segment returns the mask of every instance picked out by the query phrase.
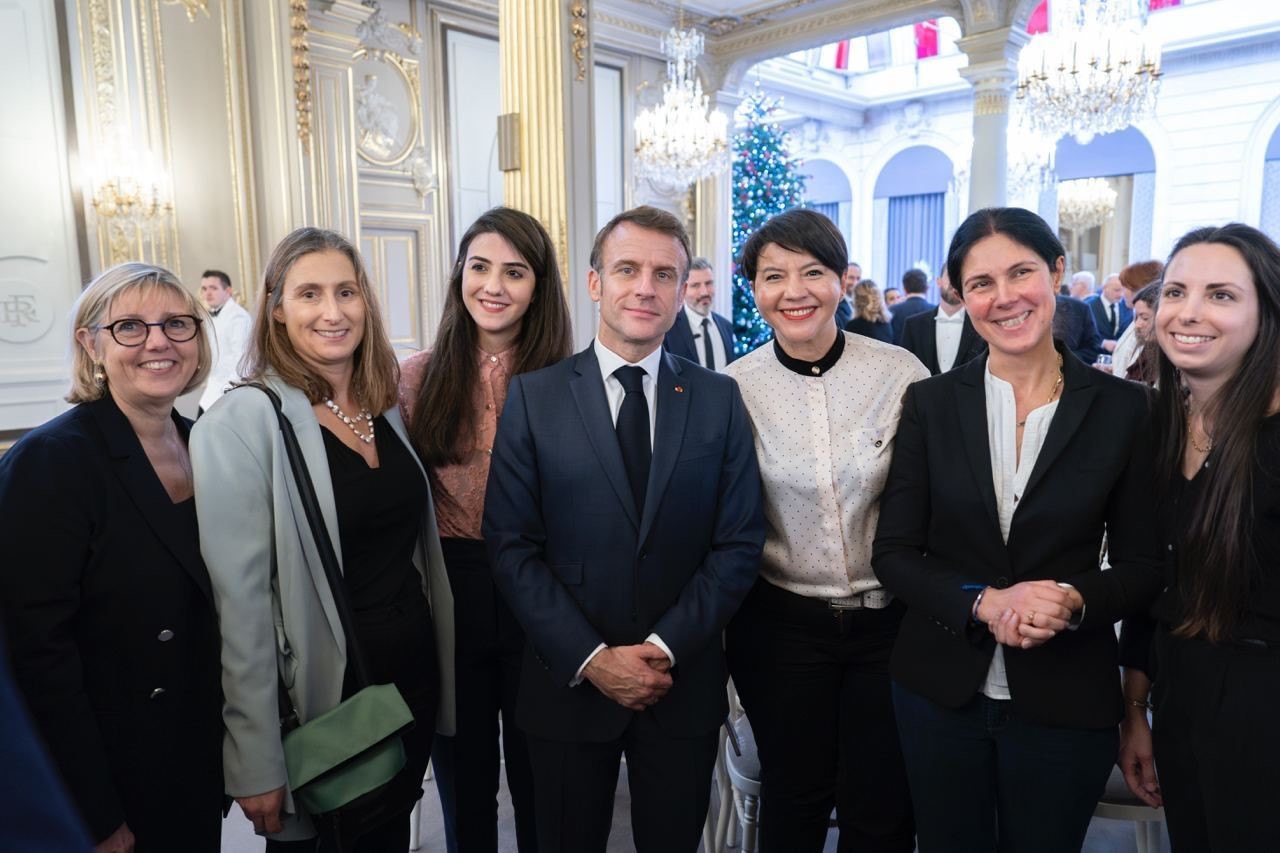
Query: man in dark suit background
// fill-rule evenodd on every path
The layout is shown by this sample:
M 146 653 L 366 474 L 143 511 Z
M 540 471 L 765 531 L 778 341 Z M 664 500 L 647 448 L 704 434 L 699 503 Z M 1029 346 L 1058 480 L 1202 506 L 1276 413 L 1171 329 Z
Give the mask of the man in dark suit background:
M 906 298 L 894 306 L 891 311 L 891 324 L 895 342 L 900 342 L 903 337 L 905 324 L 908 318 L 931 310 L 934 306 L 925 297 L 928 287 L 928 279 L 925 273 L 918 269 L 910 269 L 903 274 L 902 283 Z
M 946 372 L 967 362 L 986 351 L 986 343 L 978 334 L 966 312 L 960 295 L 950 284 L 946 268 L 937 279 L 941 303 L 931 311 L 919 313 L 907 319 L 899 345 L 913 353 L 933 375 Z
M 847 266 L 842 278 L 842 284 L 843 292 L 841 301 L 837 305 L 835 319 L 838 329 L 844 329 L 854 316 L 854 291 L 862 276 L 861 266 L 855 262 L 850 262 Z
M 1053 338 L 1063 341 L 1070 350 L 1084 363 L 1090 365 L 1094 363 L 1102 349 L 1102 340 L 1088 305 L 1072 297 L 1059 295 L 1056 298 L 1056 307 L 1053 323 Z
M 1101 336 L 1101 349 L 1108 353 L 1113 352 L 1120 336 L 1132 321 L 1133 313 L 1125 298 L 1125 290 L 1118 274 L 1113 273 L 1107 277 L 1099 293 L 1088 297 L 1084 301 L 1091 311 L 1096 326 Z
M 620 758 L 627 757 L 635 847 L 642 853 L 694 852 L 707 811 L 719 727 L 727 710 L 721 632 L 754 583 L 765 536 L 760 483 L 749 420 L 734 381 L 662 352 L 661 345 L 680 308 L 689 258 L 687 235 L 677 218 L 645 206 L 618 215 L 598 233 L 591 255 L 588 288 L 601 309 L 597 338 L 589 348 L 552 367 L 513 377 L 493 450 L 483 526 L 497 584 L 527 633 L 515 722 L 527 733 L 536 786 L 535 805 L 540 850 L 602 853 L 607 845 Z
M 690 263 L 685 289 L 684 304 L 669 332 L 665 336 L 664 345 L 668 352 L 685 358 L 711 370 L 721 370 L 736 358 L 732 325 L 728 319 L 711 310 L 715 291 L 714 272 L 709 261 L 701 257 L 694 257 Z

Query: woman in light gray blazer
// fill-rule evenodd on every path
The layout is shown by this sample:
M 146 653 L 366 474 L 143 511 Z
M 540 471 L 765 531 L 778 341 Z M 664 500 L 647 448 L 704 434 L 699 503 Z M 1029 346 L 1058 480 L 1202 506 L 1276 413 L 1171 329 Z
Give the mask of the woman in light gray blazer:
M 395 682 L 414 714 L 415 726 L 404 735 L 408 764 L 385 792 L 396 817 L 361 840 L 360 851 L 401 853 L 408 847 L 408 813 L 419 795 L 434 732 L 453 734 L 453 601 L 443 564 L 427 477 L 408 440 L 397 406 L 397 365 L 358 251 L 340 234 L 305 227 L 284 238 L 268 262 L 245 369 L 247 377 L 274 388 L 297 435 L 341 567 L 360 645 L 374 683 Z M 290 797 L 281 745 L 278 698 L 279 672 L 302 723 L 330 709 L 353 691 L 347 664 L 347 644 L 287 458 L 272 404 L 261 390 L 246 387 L 231 390 L 200 419 L 190 436 L 202 554 L 208 565 L 221 627 L 225 738 L 223 751 L 226 786 L 258 833 L 269 835 L 267 851 L 317 851 L 314 828 Z

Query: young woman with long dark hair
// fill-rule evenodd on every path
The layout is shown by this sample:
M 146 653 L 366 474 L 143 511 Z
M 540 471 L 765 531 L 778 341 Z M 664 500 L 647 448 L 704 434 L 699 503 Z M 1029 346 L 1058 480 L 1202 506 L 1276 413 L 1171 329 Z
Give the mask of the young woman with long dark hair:
M 499 206 L 481 215 L 464 234 L 448 283 L 444 313 L 433 348 L 408 359 L 402 366 L 399 395 L 413 441 L 430 473 L 445 560 L 453 588 L 458 628 L 455 651 L 459 720 L 456 737 L 438 744 L 436 763 L 448 824 L 452 818 L 457 849 L 471 853 L 497 850 L 498 716 L 502 714 L 503 755 L 515 813 L 519 849 L 525 853 L 536 851 L 531 770 L 524 740 L 513 721 L 524 636 L 515 617 L 494 587 L 480 529 L 491 448 L 511 376 L 551 365 L 569 355 L 571 344 L 568 312 L 552 241 L 537 219 L 516 210 Z
M 1159 394 L 1153 431 L 1159 459 L 1158 490 L 1166 545 L 1166 589 L 1150 611 L 1155 627 L 1148 657 L 1144 639 L 1153 634 L 1135 621 L 1125 625 L 1127 712 L 1120 764 L 1134 793 L 1153 805 L 1164 803 L 1174 851 L 1270 850 L 1276 840 L 1271 815 L 1275 792 L 1280 789 L 1280 733 L 1271 721 L 1280 698 L 1280 248 L 1258 229 L 1234 223 L 1193 230 L 1177 242 L 1166 269 L 1155 320 Z M 1148 729 L 1148 697 L 1154 709 L 1154 757 L 1160 773 L 1158 784 L 1152 764 L 1152 729 Z

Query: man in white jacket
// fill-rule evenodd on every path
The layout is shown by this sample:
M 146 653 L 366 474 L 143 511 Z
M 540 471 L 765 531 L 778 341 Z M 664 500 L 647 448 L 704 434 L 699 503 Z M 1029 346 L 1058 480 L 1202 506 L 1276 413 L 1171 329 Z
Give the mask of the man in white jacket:
M 230 277 L 224 271 L 208 270 L 203 273 L 200 284 L 200 293 L 212 316 L 212 334 L 210 341 L 213 354 L 213 361 L 206 385 L 199 401 L 199 410 L 201 414 L 212 406 L 235 380 L 239 380 L 239 363 L 248 345 L 252 323 L 250 314 L 234 300 Z

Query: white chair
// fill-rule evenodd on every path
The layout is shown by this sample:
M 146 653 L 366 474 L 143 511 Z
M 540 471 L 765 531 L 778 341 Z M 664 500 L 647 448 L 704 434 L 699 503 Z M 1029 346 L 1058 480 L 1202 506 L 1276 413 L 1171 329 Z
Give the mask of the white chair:
M 416 851 L 422 848 L 421 840 L 420 824 L 421 816 L 421 799 L 414 806 L 411 812 L 410 819 L 411 827 L 410 850 Z M 424 783 L 432 780 L 432 766 L 429 762 L 424 777 Z
M 1161 824 L 1165 821 L 1163 810 L 1150 807 L 1131 792 L 1119 768 L 1113 767 L 1111 776 L 1108 781 L 1104 793 L 1095 810 L 1094 815 L 1103 819 L 1134 821 L 1135 827 L 1137 853 L 1160 853 L 1162 840 Z
M 725 766 L 734 794 L 734 804 L 740 819 L 742 853 L 756 853 L 760 790 L 760 766 L 754 734 L 747 716 L 740 716 L 728 730 L 726 742 L 723 751 Z

